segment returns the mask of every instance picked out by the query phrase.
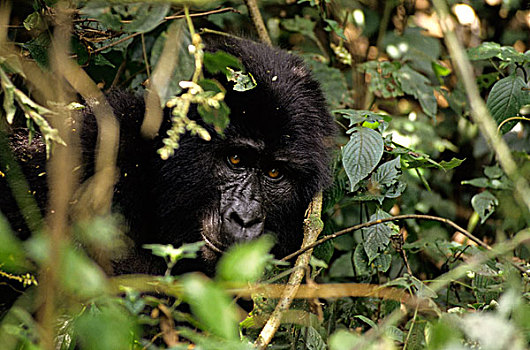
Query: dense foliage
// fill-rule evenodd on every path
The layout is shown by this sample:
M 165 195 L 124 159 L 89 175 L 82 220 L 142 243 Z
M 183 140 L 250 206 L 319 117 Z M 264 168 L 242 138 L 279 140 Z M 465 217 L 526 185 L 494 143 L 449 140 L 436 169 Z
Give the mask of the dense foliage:
M 530 9 L 521 1 L 427 1 L 265 0 L 258 3 L 272 43 L 302 56 L 321 84 L 342 133 L 337 137 L 333 185 L 323 195 L 322 218 L 309 218 L 308 226 L 324 223 L 321 238 L 339 231 L 338 237 L 323 241 L 315 247 L 301 295 L 286 312 L 270 346 L 279 349 L 459 348 L 524 349 L 530 342 L 530 127 Z M 208 140 L 207 131 L 185 118 L 191 102 L 199 105 L 201 116 L 221 133 L 229 120 L 229 108 L 222 102 L 223 90 L 214 80 L 201 80 L 202 69 L 230 75 L 239 90 L 252 88 L 252 75 L 237 70 L 238 62 L 226 54 L 204 54 L 200 48 L 200 30 L 255 34 L 255 24 L 243 3 L 230 1 L 187 1 L 127 2 L 19 0 L 14 5 L 0 5 L 0 97 L 3 102 L 0 116 L 0 173 L 15 190 L 33 236 L 21 241 L 0 215 L 0 279 L 25 292 L 0 320 L 0 343 L 4 349 L 191 349 L 251 349 L 280 296 L 276 285 L 286 283 L 293 266 L 268 255 L 272 243 L 267 237 L 235 248 L 221 259 L 215 279 L 196 274 L 173 276 L 170 271 L 180 260 L 193 257 L 201 243 L 179 247 L 152 245 L 146 248 L 168 263 L 166 276 L 107 276 L 100 265 L 121 243 L 123 224 L 102 205 L 61 217 L 50 215 L 44 228 L 6 144 L 7 135 L 14 127 L 27 126 L 33 133 L 41 132 L 52 162 L 60 163 L 68 114 L 80 107 L 76 94 L 86 97 L 98 90 L 128 89 L 143 93 L 152 85 L 165 105 L 173 107 L 174 126 L 159 154 L 165 159 L 173 153 L 183 132 L 191 132 Z M 251 296 L 255 307 L 249 315 L 232 299 L 234 295 Z M 69 192 L 95 190 L 70 178 Z M 388 221 L 354 230 L 347 228 L 381 219 Z

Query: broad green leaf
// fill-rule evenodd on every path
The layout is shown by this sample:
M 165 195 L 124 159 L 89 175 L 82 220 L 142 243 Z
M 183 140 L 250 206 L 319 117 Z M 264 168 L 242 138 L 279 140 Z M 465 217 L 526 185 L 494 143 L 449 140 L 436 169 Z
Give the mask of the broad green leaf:
M 82 297 L 90 297 L 101 296 L 107 289 L 107 281 L 104 273 L 99 266 L 85 255 L 83 251 L 77 250 L 72 246 L 64 246 L 63 253 L 59 273 L 60 279 L 63 286 L 64 290 L 74 295 Z
M 211 333 L 226 340 L 234 340 L 239 339 L 238 330 L 237 316 L 231 300 L 218 285 L 204 277 L 196 274 L 191 274 L 183 277 L 182 282 L 184 296 L 184 300 L 188 302 L 191 307 L 193 313 L 203 325 L 203 330 Z
M 170 8 L 170 4 L 157 3 L 153 4 L 141 3 L 126 5 L 118 5 L 110 6 L 107 2 L 99 1 L 87 2 L 87 5 L 81 9 L 81 13 L 89 17 L 95 18 L 101 21 L 104 25 L 116 30 L 131 33 L 136 32 L 143 33 L 151 31 L 159 25 L 164 19 Z M 129 19 L 125 23 L 123 19 Z
M 473 208 L 479 215 L 481 219 L 481 223 L 484 223 L 489 216 L 494 212 L 496 207 L 499 203 L 496 197 L 488 191 L 484 191 L 472 197 L 471 203 Z
M 357 274 L 354 274 L 354 266 L 352 266 L 352 252 L 347 252 L 338 257 L 332 264 L 329 273 L 330 277 L 335 277 L 333 278 L 342 277 L 353 277 Z
M 350 192 L 355 191 L 358 183 L 369 175 L 375 168 L 381 159 L 383 153 L 384 143 L 381 134 L 369 128 L 359 127 L 355 127 L 350 130 L 351 134 L 349 142 L 342 148 L 342 159 L 345 170 L 350 182 Z
M 377 168 L 376 172 L 372 175 L 371 180 L 378 183 L 378 184 L 383 185 L 389 186 L 395 183 L 399 180 L 401 174 L 401 170 L 400 155 L 398 157 L 392 160 L 386 162 L 382 164 Z
M 486 104 L 493 118 L 497 123 L 499 125 L 508 118 L 517 116 L 521 107 L 529 103 L 530 103 L 530 92 L 528 89 L 528 84 L 525 83 L 524 79 L 514 74 L 509 76 L 498 81 L 493 87 L 487 99 Z M 512 121 L 505 124 L 501 129 L 501 133 L 505 133 L 511 130 L 518 121 Z
M 242 64 L 238 58 L 223 51 L 218 51 L 214 53 L 208 52 L 204 52 L 204 59 L 203 64 L 207 71 L 212 74 L 217 74 L 221 72 L 226 75 L 230 75 L 230 71 L 226 68 L 229 67 L 239 70 L 243 70 L 244 68 Z
M 437 103 L 434 94 L 434 90 L 430 83 L 429 79 L 423 75 L 415 71 L 405 64 L 396 74 L 396 77 L 399 81 L 404 92 L 414 96 L 420 103 L 424 112 L 433 119 L 435 119 L 437 110 Z
M 501 178 L 504 174 L 503 170 L 497 165 L 493 165 L 495 166 L 486 166 L 484 169 L 484 174 L 490 179 L 496 179 Z
M 314 328 L 309 326 L 310 327 L 302 327 L 301 334 L 304 334 L 303 344 L 299 344 L 296 348 L 298 350 L 315 349 L 315 350 L 319 349 L 323 350 L 327 348 L 326 344 L 321 336 L 318 331 Z
M 432 64 L 437 62 L 440 56 L 441 50 L 440 40 L 427 36 L 421 28 L 407 28 L 404 33 L 399 35 L 394 32 L 389 32 L 384 36 L 383 45 L 387 53 L 394 59 L 404 62 L 411 66 L 414 70 L 424 72 L 430 75 L 433 68 Z
M 316 23 L 310 19 L 295 15 L 295 18 L 285 19 L 281 21 L 282 26 L 288 31 L 297 32 L 306 36 L 310 38 L 315 41 L 318 41 L 314 33 L 314 28 Z
M 198 105 L 197 109 L 203 120 L 207 123 L 213 125 L 217 133 L 222 134 L 228 125 L 230 120 L 229 119 L 230 109 L 224 101 L 219 102 L 219 108 L 214 108 L 207 105 L 203 104 Z
M 319 82 L 329 104 L 331 109 L 340 108 L 347 104 L 353 104 L 353 101 L 350 95 L 344 74 L 338 69 L 334 67 L 330 67 L 320 60 L 315 59 L 314 55 L 307 54 L 303 55 L 306 63 L 312 72 L 312 76 Z
M 381 252 L 385 250 L 389 243 L 392 230 L 388 224 L 384 223 L 371 226 L 363 229 L 364 243 L 364 249 L 368 257 L 370 263 L 374 261 L 374 260 Z M 370 217 L 370 221 L 378 220 L 384 218 L 390 217 L 391 215 L 379 209 L 378 208 L 377 212 Z
M 158 26 L 164 19 L 170 8 L 170 4 L 159 3 L 151 4 L 145 3 L 143 4 L 129 5 L 129 8 L 134 7 L 133 19 L 125 25 L 124 30 L 127 32 L 138 32 L 143 33 L 148 32 L 152 30 Z
M 0 263 L 1 261 L 0 271 L 3 271 L 13 273 L 21 273 L 26 271 L 30 266 L 27 261 L 25 255 L 21 242 L 15 237 L 6 218 L 0 213 Z
M 92 305 L 76 320 L 74 325 L 79 342 L 80 348 L 91 350 L 102 349 L 125 350 L 129 350 L 133 348 L 134 340 L 139 332 L 137 323 L 131 316 L 127 310 L 116 303 L 112 303 L 108 302 L 103 305 Z
M 35 38 L 25 43 L 23 46 L 25 48 L 29 51 L 31 56 L 37 63 L 41 68 L 48 68 L 48 50 L 51 44 L 51 40 L 48 32 L 44 32 Z
M 392 256 L 390 254 L 386 253 L 382 253 L 377 256 L 372 262 L 373 268 L 380 272 L 385 273 L 388 271 L 391 265 L 392 260 Z
M 503 61 L 513 63 L 525 64 L 530 62 L 530 57 L 524 53 L 517 52 L 513 47 L 509 46 L 501 46 L 500 44 L 493 42 L 483 42 L 480 46 L 468 49 L 468 55 L 471 60 L 486 60 L 492 58 L 498 58 Z
M 172 36 L 171 31 L 177 30 L 178 43 L 173 43 L 169 42 L 168 45 L 178 45 L 176 57 L 173 58 L 176 62 L 174 69 L 166 74 L 171 76 L 168 87 L 167 85 L 161 90 L 160 84 L 157 84 L 158 91 L 162 104 L 164 104 L 168 101 L 170 97 L 175 96 L 181 93 L 183 89 L 179 86 L 180 81 L 188 81 L 192 76 L 195 68 L 193 56 L 188 51 L 188 47 L 191 43 L 191 38 L 184 21 L 180 21 L 173 24 L 175 26 L 160 34 L 153 45 L 149 59 L 151 66 L 155 67 L 158 63 L 161 56 L 165 49 L 167 39 Z M 155 70 L 159 68 L 157 66 Z
M 364 346 L 363 342 L 364 342 L 360 335 L 356 334 L 357 333 L 350 332 L 344 329 L 340 329 L 331 335 L 329 341 L 330 350 L 335 350 L 356 349 L 360 346 Z
M 356 66 L 359 71 L 366 72 L 370 77 L 369 85 L 368 86 L 370 91 L 379 94 L 384 98 L 390 98 L 399 96 L 403 96 L 404 93 L 400 85 L 394 77 L 401 68 L 401 63 L 397 61 L 393 62 L 383 61 L 384 62 L 370 61 Z
M 272 237 L 263 235 L 260 239 L 232 247 L 227 253 L 223 255 L 217 267 L 217 276 L 222 280 L 238 282 L 254 282 L 262 276 L 266 264 L 272 256 L 268 253 L 274 244 Z
M 355 276 L 368 276 L 371 274 L 371 270 L 367 255 L 364 249 L 364 243 L 359 243 L 356 247 L 352 259 L 355 270 Z

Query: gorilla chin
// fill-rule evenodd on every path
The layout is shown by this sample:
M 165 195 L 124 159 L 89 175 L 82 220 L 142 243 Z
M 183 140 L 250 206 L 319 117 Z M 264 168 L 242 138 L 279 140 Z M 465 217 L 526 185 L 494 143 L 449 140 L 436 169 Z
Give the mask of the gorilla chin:
M 164 110 L 164 122 L 156 137 L 148 140 L 142 136 L 140 129 L 144 117 L 145 105 L 143 98 L 127 92 L 115 91 L 106 96 L 120 124 L 120 143 L 117 162 L 120 172 L 113 199 L 113 210 L 124 217 L 129 229 L 127 233 L 134 245 L 123 258 L 113 260 L 114 273 L 164 273 L 165 267 L 163 260 L 153 256 L 141 246 L 151 243 L 179 245 L 204 240 L 206 244 L 199 259 L 188 262 L 180 270 L 202 270 L 211 273 L 220 254 L 233 244 L 253 239 L 265 233 L 272 233 L 277 243 L 273 251 L 279 258 L 301 247 L 304 212 L 313 196 L 330 184 L 329 162 L 335 127 L 322 92 L 301 59 L 284 51 L 248 40 L 214 35 L 204 35 L 205 49 L 210 52 L 222 50 L 240 59 L 247 72 L 255 79 L 256 87 L 245 92 L 235 91 L 225 76 L 205 77 L 217 79 L 226 89 L 225 101 L 230 109 L 230 122 L 222 135 L 218 135 L 212 126 L 205 124 L 194 106 L 187 116 L 206 128 L 212 137 L 209 142 L 194 136 L 184 134 L 174 155 L 165 161 L 156 153 L 171 123 L 171 110 Z M 11 145 L 17 158 L 32 152 L 32 162 L 19 162 L 32 190 L 42 194 L 37 200 L 44 213 L 47 209 L 47 185 L 45 176 L 38 176 L 45 165 L 44 146 L 28 145 L 27 131 L 15 133 L 11 138 Z M 98 126 L 91 109 L 89 105 L 82 114 L 81 142 L 83 169 L 82 181 L 88 180 L 94 173 Z M 29 231 L 5 180 L 0 179 L 0 209 L 8 219 L 14 231 L 26 237 Z

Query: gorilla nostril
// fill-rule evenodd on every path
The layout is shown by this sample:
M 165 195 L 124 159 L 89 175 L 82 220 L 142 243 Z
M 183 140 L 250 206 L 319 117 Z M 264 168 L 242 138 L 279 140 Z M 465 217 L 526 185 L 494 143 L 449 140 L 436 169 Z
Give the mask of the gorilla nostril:
M 240 227 L 245 228 L 249 228 L 254 226 L 263 222 L 263 219 L 261 215 L 254 215 L 250 214 L 244 215 L 243 213 L 239 213 L 235 211 L 231 213 L 229 217 L 231 221 L 239 225 Z

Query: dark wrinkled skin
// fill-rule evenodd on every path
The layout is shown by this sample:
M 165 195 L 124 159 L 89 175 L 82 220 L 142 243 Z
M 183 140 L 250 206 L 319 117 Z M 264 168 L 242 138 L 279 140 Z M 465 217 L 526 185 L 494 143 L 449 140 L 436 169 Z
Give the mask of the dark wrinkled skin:
M 166 120 L 156 138 L 144 139 L 139 132 L 145 108 L 143 98 L 124 92 L 112 92 L 107 98 L 120 124 L 120 145 L 117 163 L 121 175 L 115 187 L 113 210 L 124 216 L 128 229 L 128 235 L 135 244 L 124 258 L 113 261 L 113 273 L 163 273 L 166 265 L 161 258 L 153 256 L 141 246 L 147 243 L 172 244 L 177 247 L 183 243 L 208 240 L 199 259 L 182 265 L 179 270 L 202 270 L 211 274 L 220 253 L 234 243 L 253 239 L 266 232 L 274 235 L 277 243 L 273 251 L 279 258 L 299 248 L 302 240 L 302 225 L 304 212 L 313 196 L 330 183 L 329 153 L 335 128 L 318 83 L 312 79 L 301 59 L 280 50 L 245 40 L 205 36 L 208 51 L 222 49 L 239 58 L 257 82 L 257 88 L 244 92 L 234 91 L 224 77 L 215 77 L 228 89 L 225 100 L 231 110 L 230 123 L 222 136 L 203 123 L 194 107 L 188 116 L 209 129 L 212 141 L 204 141 L 195 136 L 185 135 L 173 157 L 164 161 L 156 153 L 169 126 L 169 111 L 165 111 Z M 44 146 L 38 138 L 28 147 L 26 130 L 17 130 L 11 138 L 11 145 L 24 173 L 42 211 L 46 215 L 47 187 L 45 176 L 39 176 L 45 166 Z M 89 107 L 84 113 L 81 141 L 84 169 L 82 181 L 93 176 L 97 125 Z M 27 239 L 29 232 L 4 179 L 0 179 L 0 208 L 20 237 Z M 273 179 L 268 173 L 275 168 L 281 175 Z M 229 158 L 238 155 L 241 162 L 232 165 Z

